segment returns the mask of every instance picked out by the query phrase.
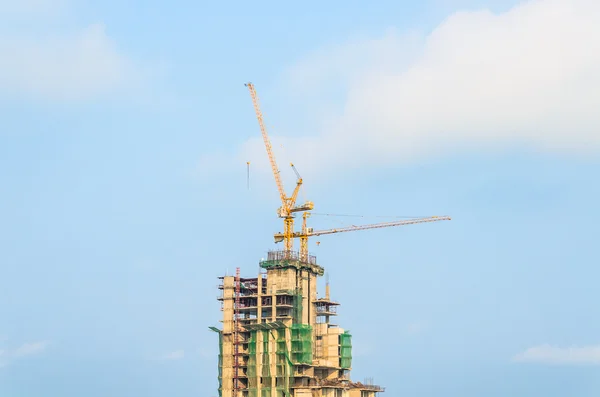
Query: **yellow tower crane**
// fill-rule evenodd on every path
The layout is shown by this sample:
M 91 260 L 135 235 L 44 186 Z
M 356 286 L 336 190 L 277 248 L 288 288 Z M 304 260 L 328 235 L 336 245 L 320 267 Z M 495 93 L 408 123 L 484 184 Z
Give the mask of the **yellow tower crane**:
M 296 186 L 291 196 L 286 195 L 280 176 L 280 172 L 277 165 L 265 124 L 263 118 L 258 97 L 255 89 L 253 83 L 246 83 L 251 95 L 254 107 L 271 167 L 279 193 L 282 204 L 277 211 L 278 216 L 284 219 L 284 231 L 282 234 L 282 240 L 284 243 L 284 250 L 289 253 L 293 248 L 293 230 L 294 218 L 293 214 L 297 212 L 313 210 L 314 206 L 312 202 L 308 201 L 301 205 L 295 206 L 299 190 L 303 181 L 291 163 L 291 165 L 298 177 L 296 182 Z
M 293 164 L 291 165 L 297 177 L 296 186 L 291 196 L 288 197 L 285 193 L 275 158 L 267 131 L 265 126 L 256 91 L 252 83 L 245 84 L 249 89 L 267 153 L 279 193 L 282 205 L 278 210 L 278 216 L 284 219 L 284 232 L 274 234 L 275 243 L 284 242 L 284 253 L 290 255 L 292 251 L 294 238 L 299 238 L 301 244 L 299 255 L 301 261 L 308 262 L 308 238 L 312 236 L 317 236 L 337 233 L 370 229 L 391 227 L 450 220 L 452 219 L 448 216 L 435 216 L 364 225 L 339 228 L 315 231 L 311 228 L 307 227 L 307 219 L 310 215 L 309 211 L 314 208 L 314 204 L 310 200 L 301 205 L 295 206 L 297 196 L 303 180 Z M 294 212 L 303 212 L 303 217 L 302 228 L 300 232 L 294 232 Z

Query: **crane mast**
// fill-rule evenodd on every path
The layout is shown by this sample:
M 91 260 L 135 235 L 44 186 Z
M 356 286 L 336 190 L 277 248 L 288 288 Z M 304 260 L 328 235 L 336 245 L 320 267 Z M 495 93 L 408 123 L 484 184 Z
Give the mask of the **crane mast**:
M 314 209 L 314 204 L 309 201 L 299 206 L 295 206 L 298 193 L 303 182 L 292 163 L 291 165 L 297 176 L 296 186 L 291 196 L 286 195 L 270 140 L 267 131 L 260 106 L 259 99 L 253 84 L 249 82 L 244 85 L 249 89 L 252 100 L 264 143 L 280 197 L 282 205 L 278 210 L 278 216 L 284 219 L 284 230 L 282 234 L 282 238 L 284 243 L 284 251 L 291 252 L 293 248 L 294 218 L 294 212 L 307 211 Z
M 248 87 L 253 103 L 256 115 L 258 121 L 265 147 L 267 152 L 271 167 L 282 203 L 285 206 L 287 199 L 280 176 L 280 172 L 277 165 L 265 124 L 264 123 L 262 112 L 260 106 L 259 99 L 253 84 L 251 83 L 244 84 Z

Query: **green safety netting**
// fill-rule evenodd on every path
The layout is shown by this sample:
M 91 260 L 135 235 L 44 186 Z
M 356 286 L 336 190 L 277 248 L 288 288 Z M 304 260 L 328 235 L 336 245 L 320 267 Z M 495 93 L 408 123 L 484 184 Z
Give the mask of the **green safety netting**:
M 261 397 L 271 397 L 271 388 L 269 387 L 265 387 L 261 389 Z
M 223 356 L 223 344 L 222 335 L 223 334 L 219 333 L 219 345 L 218 366 L 218 384 L 219 386 L 218 391 L 219 397 L 221 397 L 222 391 L 222 378 Z
M 262 376 L 263 380 L 262 382 L 263 386 L 269 387 L 271 384 L 271 373 L 270 369 L 269 348 L 269 330 L 263 330 L 262 333 L 263 344 L 262 363 Z
M 341 352 L 340 357 L 340 368 L 351 368 L 352 354 L 351 334 L 347 331 L 339 335 L 340 347 Z
M 293 374 L 294 363 L 305 364 L 311 364 L 313 359 L 312 352 L 312 326 L 295 323 L 288 330 L 281 322 L 257 324 L 245 327 L 249 332 L 247 370 L 246 374 L 248 379 L 248 397 L 270 397 L 273 386 L 281 394 L 287 397 L 291 397 L 290 390 L 290 385 Z M 219 396 L 222 397 L 222 378 L 223 342 L 221 333 L 219 331 Z M 276 374 L 271 373 L 270 349 L 269 336 L 275 341 L 275 362 Z M 342 351 L 348 353 L 344 359 L 350 358 L 350 350 L 343 350 L 350 347 L 350 335 L 347 333 L 340 337 L 340 342 L 343 346 Z M 295 296 L 295 318 L 301 318 L 302 306 L 300 294 Z M 291 340 L 291 347 L 286 341 L 287 331 Z M 257 366 L 260 362 L 260 371 L 257 371 Z M 347 362 L 349 368 L 350 361 Z M 262 383 L 259 384 L 262 377 Z M 260 335 L 260 339 L 256 338 Z
M 277 334 L 276 336 L 271 332 L 272 337 L 276 339 L 276 372 L 276 391 L 285 393 L 285 396 L 290 396 L 289 388 L 290 386 L 290 379 L 292 375 L 293 364 L 290 358 L 286 340 L 286 328 L 281 329 L 277 329 Z
M 256 335 L 257 331 L 256 330 L 252 330 L 251 332 L 250 330 L 250 338 L 248 341 L 248 351 L 250 355 L 255 355 L 257 350 L 256 351 L 257 345 Z
M 222 332 L 218 329 L 215 327 L 209 327 L 209 329 L 215 332 L 219 335 L 219 344 L 218 367 L 218 386 L 219 384 L 218 393 L 219 397 L 223 396 L 222 395 L 222 377 L 223 355 L 223 341 Z
M 250 337 L 248 345 L 248 349 L 249 355 L 247 365 L 247 372 L 249 391 L 249 397 L 251 389 L 256 389 L 257 385 L 256 357 L 257 349 L 256 351 L 257 343 L 257 332 L 257 330 L 250 331 Z M 255 394 L 256 396 L 256 390 L 254 390 Z
M 270 397 L 273 384 L 270 363 L 270 347 L 269 338 L 275 339 L 276 349 L 276 367 L 277 371 L 276 378 L 276 390 L 281 391 L 286 397 L 291 397 L 290 390 L 290 378 L 292 374 L 292 364 L 286 342 L 286 329 L 281 327 L 266 329 L 256 329 L 252 331 L 249 343 L 248 378 L 248 397 Z M 262 346 L 261 351 L 257 351 L 257 335 L 260 331 Z M 257 355 L 260 355 L 261 367 L 260 374 L 257 374 L 256 367 Z M 259 390 L 258 383 L 262 376 L 262 383 Z
M 269 347 L 269 330 L 263 330 L 262 333 L 263 346 L 262 363 L 262 376 L 261 397 L 271 397 L 271 389 L 272 381 L 270 367 L 270 360 L 269 356 L 270 352 Z
M 292 361 L 296 363 L 308 364 L 312 364 L 313 357 L 312 346 L 312 328 L 310 325 L 298 324 L 293 324 L 291 328 L 291 343 Z
M 300 256 L 299 252 L 291 251 L 279 251 L 277 252 L 270 252 L 266 260 L 261 260 L 259 264 L 263 269 L 278 268 L 282 269 L 289 268 L 294 268 L 300 270 L 308 270 L 321 276 L 324 275 L 324 269 L 316 263 L 316 259 L 313 255 L 305 259 Z
M 302 312 L 303 308 L 302 303 L 302 295 L 301 291 L 297 291 L 294 295 L 294 302 L 292 315 L 293 317 L 293 323 L 302 323 Z

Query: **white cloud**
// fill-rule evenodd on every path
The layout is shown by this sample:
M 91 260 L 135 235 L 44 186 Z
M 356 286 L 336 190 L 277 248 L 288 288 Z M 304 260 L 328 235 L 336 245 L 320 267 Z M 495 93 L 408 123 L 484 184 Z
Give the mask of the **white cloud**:
M 33 342 L 25 343 L 18 347 L 13 349 L 0 349 L 0 368 L 7 366 L 11 361 L 16 359 L 20 359 L 24 357 L 42 353 L 46 349 L 49 344 L 49 341 L 39 341 Z
M 37 341 L 39 342 L 27 343 L 23 344 L 12 352 L 12 357 L 18 358 L 26 356 L 40 353 L 46 349 L 48 345 L 48 341 Z
M 184 350 L 177 350 L 166 354 L 161 358 L 164 360 L 176 360 L 183 359 L 185 355 L 185 354 Z
M 152 72 L 122 53 L 112 38 L 107 34 L 105 26 L 101 23 L 95 23 L 79 29 L 68 29 L 75 22 L 68 19 L 67 2 L 63 0 L 29 0 L 14 2 L 0 1 L 0 90 L 3 96 L 65 101 L 86 100 L 129 93 L 141 89 L 145 79 Z
M 513 357 L 513 361 L 520 362 L 532 362 L 549 364 L 594 365 L 600 365 L 600 345 L 593 346 L 575 347 L 563 348 L 547 345 L 543 345 L 529 348 Z
M 103 24 L 94 24 L 74 34 L 68 35 L 50 35 L 44 38 L 22 36 L 0 37 L 0 88 L 15 94 L 47 99 L 70 100 L 87 99 L 111 93 L 136 84 L 137 75 L 136 66 L 129 60 L 118 52 L 114 43 L 107 35 Z
M 299 63 L 284 75 L 281 85 L 314 107 L 308 110 L 320 114 L 319 133 L 303 138 L 274 136 L 276 154 L 282 157 L 277 146 L 284 143 L 289 158 L 302 170 L 303 176 L 317 177 L 327 171 L 368 165 L 381 166 L 415 162 L 473 149 L 498 150 L 519 146 L 547 152 L 571 155 L 597 154 L 600 148 L 600 30 L 600 3 L 596 0 L 530 0 L 522 3 L 505 12 L 475 11 L 453 13 L 426 36 L 412 31 L 401 34 L 391 28 L 383 37 L 355 39 L 339 47 L 328 47 Z M 240 146 L 235 162 L 240 164 L 251 158 L 266 173 L 268 168 L 257 127 L 257 138 Z M 294 124 L 293 119 L 287 119 L 291 128 Z

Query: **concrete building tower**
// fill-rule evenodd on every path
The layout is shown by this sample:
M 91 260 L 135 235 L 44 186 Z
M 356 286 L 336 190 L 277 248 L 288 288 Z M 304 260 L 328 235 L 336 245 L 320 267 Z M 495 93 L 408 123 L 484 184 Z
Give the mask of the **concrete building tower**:
M 234 276 L 220 277 L 222 294 L 219 298 L 223 310 L 222 330 L 211 327 L 219 336 L 219 397 L 375 397 L 378 392 L 385 391 L 380 386 L 351 381 L 352 347 L 350 333 L 330 322 L 339 304 L 331 299 L 328 283 L 324 298 L 317 298 L 317 277 L 324 275 L 324 269 L 318 265 L 314 256 L 303 259 L 297 252 L 285 251 L 273 251 L 268 253 L 267 259 L 260 262 L 260 267 L 267 271 L 254 278 L 240 278 L 239 268 Z

